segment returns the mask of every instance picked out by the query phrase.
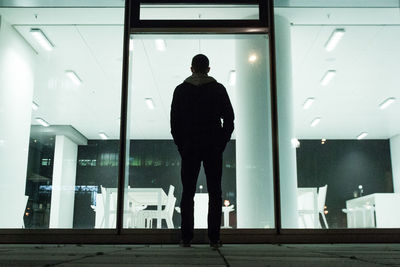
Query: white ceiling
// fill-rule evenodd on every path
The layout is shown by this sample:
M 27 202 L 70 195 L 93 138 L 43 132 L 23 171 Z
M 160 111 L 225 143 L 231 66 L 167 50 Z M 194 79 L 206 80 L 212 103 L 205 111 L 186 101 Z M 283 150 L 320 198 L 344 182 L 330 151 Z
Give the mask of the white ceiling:
M 362 131 L 370 132 L 367 138 L 388 138 L 400 132 L 400 83 L 398 78 L 400 57 L 400 13 L 398 9 L 383 8 L 379 9 L 279 8 L 275 12 L 286 17 L 291 21 L 293 69 L 295 131 L 298 138 L 340 138 L 353 139 Z M 4 19 L 10 21 L 37 53 L 38 63 L 35 85 L 34 100 L 41 106 L 32 117 L 42 117 L 52 124 L 70 124 L 89 139 L 99 139 L 98 132 L 103 131 L 112 139 L 119 138 L 120 96 L 122 60 L 123 11 L 117 8 L 107 9 L 51 9 L 20 8 L 16 9 L 0 9 L 0 13 Z M 233 99 L 232 88 L 227 85 L 228 74 L 231 69 L 235 69 L 235 39 L 207 38 L 200 40 L 186 35 L 178 39 L 174 36 L 164 37 L 168 49 L 163 52 L 156 50 L 152 38 L 138 38 L 134 40 L 131 105 L 131 138 L 169 139 L 169 108 L 174 87 L 190 74 L 189 68 L 191 57 L 198 52 L 206 53 L 211 59 L 211 75 L 226 85 Z M 52 52 L 44 52 L 28 34 L 32 25 L 39 25 L 56 47 Z M 335 27 L 345 28 L 346 32 L 337 49 L 329 53 L 324 50 L 324 44 Z M 323 87 L 318 83 L 327 69 L 337 69 L 337 75 L 328 86 Z M 84 82 L 79 88 L 72 84 L 65 76 L 66 69 L 73 69 Z M 397 101 L 386 110 L 378 110 L 378 104 L 388 97 L 396 97 Z M 302 105 L 307 97 L 313 97 L 317 100 L 309 110 L 303 110 Z M 156 106 L 155 110 L 148 110 L 143 99 L 148 97 L 153 98 Z M 309 125 L 314 117 L 322 117 L 321 123 L 312 129 Z M 37 20 L 33 14 L 38 14 Z

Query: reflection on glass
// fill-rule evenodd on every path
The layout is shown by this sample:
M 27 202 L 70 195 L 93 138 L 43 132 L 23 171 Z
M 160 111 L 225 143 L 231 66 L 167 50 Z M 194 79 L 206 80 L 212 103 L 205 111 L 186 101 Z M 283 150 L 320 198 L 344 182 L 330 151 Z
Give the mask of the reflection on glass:
M 274 228 L 272 172 L 272 154 L 269 101 L 268 60 L 268 40 L 266 35 L 226 35 L 222 36 L 212 35 L 132 35 L 133 47 L 130 57 L 130 81 L 129 90 L 131 90 L 129 122 L 130 126 L 129 167 L 129 178 L 125 190 L 124 228 L 180 228 L 180 205 L 182 190 L 180 177 L 181 159 L 170 133 L 170 107 L 175 87 L 191 75 L 190 68 L 192 57 L 199 53 L 205 54 L 210 60 L 210 75 L 226 87 L 235 111 L 235 131 L 224 153 L 222 185 L 222 227 L 231 228 Z M 207 228 L 208 191 L 205 175 L 202 167 L 198 180 L 195 198 L 195 228 Z M 158 40 L 163 40 L 164 48 L 160 50 L 157 46 Z M 250 55 L 256 55 L 256 60 L 249 62 Z

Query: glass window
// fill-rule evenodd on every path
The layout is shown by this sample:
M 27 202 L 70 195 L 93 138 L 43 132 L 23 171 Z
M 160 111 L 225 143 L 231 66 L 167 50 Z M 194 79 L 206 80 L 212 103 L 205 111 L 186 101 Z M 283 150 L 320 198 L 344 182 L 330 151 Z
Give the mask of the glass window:
M 196 20 L 198 19 L 211 20 L 259 20 L 259 9 L 258 5 L 221 5 L 201 5 L 197 4 L 187 5 L 173 5 L 175 4 L 162 5 L 140 4 L 140 20 Z
M 235 114 L 235 130 L 223 154 L 222 169 L 222 200 L 220 204 L 222 211 L 221 226 L 227 228 L 274 228 L 274 218 L 270 105 L 268 39 L 267 35 L 204 35 L 172 34 L 168 35 L 154 34 L 132 34 L 131 39 L 130 66 L 130 112 L 128 118 L 130 127 L 129 158 L 129 176 L 125 190 L 124 228 L 179 228 L 181 224 L 180 208 L 182 191 L 181 174 L 181 157 L 171 135 L 170 120 L 170 110 L 175 88 L 191 75 L 191 61 L 196 54 L 203 53 L 210 59 L 210 75 L 225 87 L 233 106 Z M 194 197 L 194 228 L 207 228 L 208 194 L 207 182 L 203 167 L 201 167 Z
M 0 8 L 0 174 L 0 228 L 115 228 L 115 201 L 110 204 L 109 221 L 104 219 L 102 191 L 117 187 L 119 143 L 119 127 L 122 67 L 123 1 L 99 1 L 98 5 L 84 1 L 72 1 L 1 1 Z
M 282 223 L 285 228 L 400 228 L 400 214 L 397 207 L 400 203 L 400 135 L 399 120 L 400 116 L 398 70 L 400 66 L 400 28 L 399 1 L 332 1 L 328 4 L 321 1 L 313 1 L 312 5 L 298 1 L 298 5 L 285 5 L 283 1 L 276 1 L 275 16 L 277 49 L 278 100 Z

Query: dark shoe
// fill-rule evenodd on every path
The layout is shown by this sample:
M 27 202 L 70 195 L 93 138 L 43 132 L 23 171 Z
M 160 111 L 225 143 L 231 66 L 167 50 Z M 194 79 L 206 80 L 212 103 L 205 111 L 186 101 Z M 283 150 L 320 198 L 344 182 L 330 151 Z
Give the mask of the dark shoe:
M 179 246 L 182 247 L 191 247 L 191 242 L 189 241 L 190 242 L 186 242 L 182 240 L 179 242 Z
M 219 240 L 215 242 L 210 241 L 210 247 L 214 249 L 217 249 L 223 246 L 221 241 Z

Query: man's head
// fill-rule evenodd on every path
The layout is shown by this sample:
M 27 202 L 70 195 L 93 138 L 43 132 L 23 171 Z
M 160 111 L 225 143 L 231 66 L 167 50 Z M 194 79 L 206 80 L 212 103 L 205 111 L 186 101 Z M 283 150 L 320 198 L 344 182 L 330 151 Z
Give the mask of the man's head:
M 193 73 L 207 74 L 209 71 L 210 70 L 209 65 L 209 60 L 206 56 L 202 54 L 197 54 L 199 55 L 194 56 L 192 60 L 191 69 Z

